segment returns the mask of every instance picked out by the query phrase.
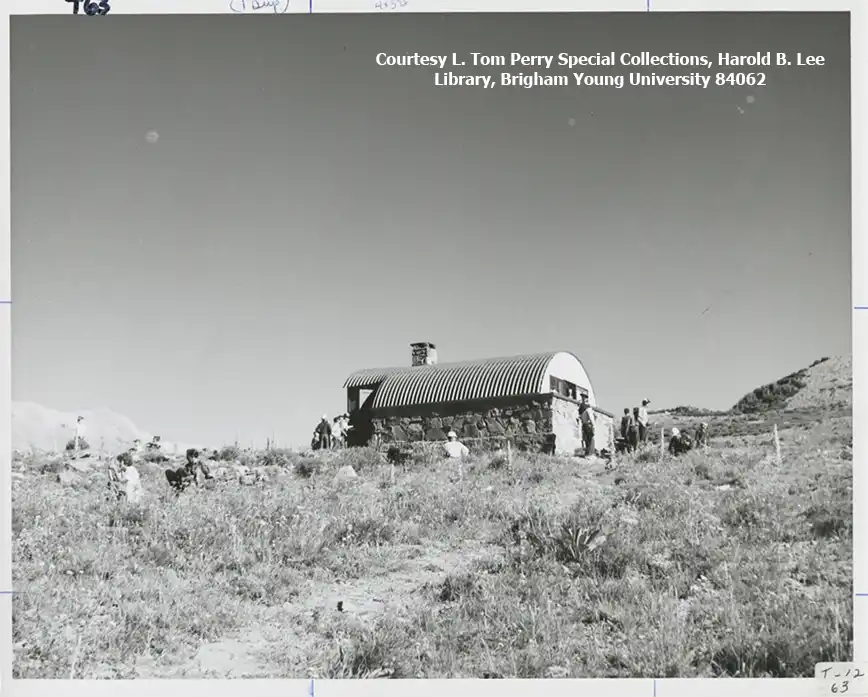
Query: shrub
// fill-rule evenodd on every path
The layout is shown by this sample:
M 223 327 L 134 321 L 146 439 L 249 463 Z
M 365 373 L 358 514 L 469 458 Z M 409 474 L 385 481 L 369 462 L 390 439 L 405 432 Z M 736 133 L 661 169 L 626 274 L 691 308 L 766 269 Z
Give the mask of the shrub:
M 312 477 L 320 471 L 320 463 L 316 458 L 308 457 L 300 458 L 295 464 L 294 469 L 295 474 L 300 477 L 306 479 Z
M 230 445 L 222 448 L 218 454 L 218 460 L 226 462 L 239 460 L 242 455 L 241 449 L 235 445 Z

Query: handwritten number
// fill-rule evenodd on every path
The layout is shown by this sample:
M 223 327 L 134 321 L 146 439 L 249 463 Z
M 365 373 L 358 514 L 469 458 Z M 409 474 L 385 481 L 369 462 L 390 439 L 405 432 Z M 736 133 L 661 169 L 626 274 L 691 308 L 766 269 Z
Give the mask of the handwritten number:
M 408 0 L 380 0 L 375 3 L 374 7 L 382 11 L 396 10 L 400 7 L 406 7 L 408 3 Z
M 842 682 L 842 688 L 841 692 L 842 694 L 847 692 L 849 688 L 849 681 L 846 680 Z
M 83 4 L 84 13 L 89 16 L 105 15 L 109 13 L 111 9 L 109 0 L 65 0 L 73 5 L 73 14 L 79 14 L 80 6 Z

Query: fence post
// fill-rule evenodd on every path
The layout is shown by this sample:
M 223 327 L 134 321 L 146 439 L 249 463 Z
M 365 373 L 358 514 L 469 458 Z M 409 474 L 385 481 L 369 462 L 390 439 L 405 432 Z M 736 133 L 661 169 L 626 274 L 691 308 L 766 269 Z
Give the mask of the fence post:
M 507 438 L 507 455 L 508 467 L 512 467 L 512 452 L 511 443 Z
M 665 428 L 661 426 L 660 437 L 660 451 L 661 457 L 665 456 Z
M 782 463 L 781 452 L 779 436 L 777 424 L 774 424 L 773 434 L 774 438 L 775 449 L 776 455 L 776 462 L 779 467 Z

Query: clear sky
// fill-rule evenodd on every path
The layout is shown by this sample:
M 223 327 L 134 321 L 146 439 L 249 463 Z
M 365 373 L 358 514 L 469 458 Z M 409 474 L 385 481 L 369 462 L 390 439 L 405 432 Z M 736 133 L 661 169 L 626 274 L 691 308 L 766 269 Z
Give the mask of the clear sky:
M 409 364 L 412 341 L 433 341 L 443 361 L 553 350 L 574 351 L 586 365 L 602 407 L 617 411 L 648 395 L 656 406 L 729 407 L 747 391 L 826 356 L 851 352 L 849 25 L 847 15 L 638 13 L 605 15 L 422 15 L 15 17 L 11 19 L 13 398 L 64 410 L 107 407 L 168 440 L 218 445 L 233 440 L 305 443 L 321 413 L 344 411 L 343 380 L 357 368 Z M 582 54 L 642 51 L 690 54 L 796 52 L 827 57 L 825 67 L 768 68 L 765 88 L 448 89 L 434 87 L 432 68 L 378 68 L 376 53 Z

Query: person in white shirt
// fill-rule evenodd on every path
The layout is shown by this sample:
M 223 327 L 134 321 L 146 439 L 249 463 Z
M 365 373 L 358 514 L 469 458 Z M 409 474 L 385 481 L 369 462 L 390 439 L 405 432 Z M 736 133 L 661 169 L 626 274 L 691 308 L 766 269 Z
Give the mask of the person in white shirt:
M 125 493 L 127 502 L 136 505 L 141 503 L 144 496 L 144 492 L 141 484 L 140 475 L 136 467 L 132 465 L 125 467 Z
M 334 447 L 341 448 L 345 446 L 347 431 L 347 419 L 344 414 L 334 417 L 333 438 Z
M 462 459 L 468 456 L 470 453 L 469 449 L 457 439 L 457 435 L 454 431 L 450 431 L 447 435 L 447 441 L 444 445 L 444 449 L 449 458 L 458 459 Z
M 643 443 L 647 441 L 648 415 L 647 406 L 651 401 L 647 399 L 643 399 L 641 405 L 638 409 L 638 414 L 639 442 Z

